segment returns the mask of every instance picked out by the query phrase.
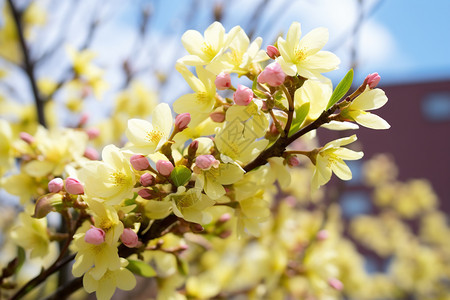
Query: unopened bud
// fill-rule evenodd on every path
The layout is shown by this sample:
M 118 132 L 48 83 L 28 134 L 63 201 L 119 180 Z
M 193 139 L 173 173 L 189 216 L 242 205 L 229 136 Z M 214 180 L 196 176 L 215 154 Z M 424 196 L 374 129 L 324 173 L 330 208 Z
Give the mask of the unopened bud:
M 87 158 L 91 160 L 98 160 L 99 158 L 99 154 L 97 150 L 91 147 L 88 147 L 85 149 L 84 156 Z
M 131 229 L 129 228 L 124 228 L 123 232 L 120 238 L 121 240 L 124 245 L 130 248 L 132 248 L 136 247 L 139 243 L 137 234 Z
M 318 232 L 316 238 L 317 236 L 317 240 L 322 241 L 323 241 L 329 238 L 329 232 L 327 230 L 323 229 Z
M 284 83 L 286 76 L 278 62 L 274 62 L 270 64 L 259 74 L 257 79 L 258 83 L 266 83 L 274 87 L 278 86 Z
M 214 122 L 221 123 L 225 121 L 225 113 L 222 111 L 217 111 L 210 113 L 210 117 Z
M 199 144 L 198 140 L 195 140 L 189 145 L 188 150 L 188 158 L 189 156 L 192 161 L 194 159 L 196 152 L 198 149 Z
M 242 85 L 238 85 L 238 87 L 236 91 L 233 95 L 234 102 L 238 105 L 242 106 L 246 106 L 250 104 L 252 102 L 253 98 L 253 92 L 251 89 L 247 87 Z
M 169 176 L 172 171 L 173 171 L 174 167 L 170 161 L 163 160 L 159 160 L 156 164 L 156 168 L 159 173 L 164 176 Z
M 215 82 L 216 88 L 219 90 L 225 90 L 231 87 L 231 81 L 230 74 L 228 73 L 222 72 L 216 77 Z
M 83 194 L 84 192 L 84 188 L 82 184 L 76 179 L 71 177 L 68 177 L 65 181 L 65 189 L 69 194 L 78 195 Z
M 20 132 L 20 138 L 28 144 L 32 144 L 35 140 L 33 136 L 25 132 Z
M 224 223 L 230 220 L 231 219 L 231 215 L 228 213 L 224 213 L 226 214 L 221 215 L 219 219 L 218 220 L 219 223 Z
M 339 280 L 335 278 L 332 278 L 328 279 L 328 284 L 333 288 L 336 290 L 341 291 L 343 288 L 343 283 Z
M 152 174 L 148 173 L 144 173 L 146 174 L 141 175 L 140 180 L 141 185 L 145 187 L 153 185 L 155 182 L 155 178 Z
M 148 200 L 151 199 L 155 198 L 156 197 L 155 192 L 149 189 L 142 189 L 138 191 L 138 195 L 143 198 Z
M 53 194 L 48 194 L 44 195 L 39 198 L 38 199 L 35 205 L 35 208 L 33 217 L 36 218 L 43 218 L 49 214 L 51 212 L 55 211 L 57 207 L 62 207 L 62 197 L 64 197 L 60 194 L 55 194 L 51 193 Z
M 184 113 L 177 115 L 177 117 L 175 119 L 175 127 L 178 128 L 179 131 L 182 131 L 187 128 L 191 120 L 191 116 L 190 113 Z
M 196 166 L 204 170 L 209 170 L 211 167 L 218 168 L 220 163 L 213 155 L 201 155 L 197 157 L 195 161 Z
M 105 233 L 103 230 L 92 225 L 91 225 L 90 229 L 85 233 L 85 237 L 84 238 L 85 242 L 91 244 L 95 245 L 99 245 L 103 243 L 105 240 Z
M 97 128 L 90 128 L 86 130 L 86 134 L 88 135 L 90 141 L 91 140 L 92 140 L 96 138 L 100 135 L 100 130 Z
M 289 166 L 294 167 L 299 165 L 300 163 L 300 161 L 297 156 L 293 155 L 292 155 L 288 157 L 287 162 Z
M 83 127 L 87 122 L 89 119 L 89 114 L 87 113 L 83 113 L 81 116 L 79 123 L 79 127 Z
M 266 49 L 267 54 L 271 59 L 275 59 L 276 57 L 280 56 L 280 52 L 279 51 L 276 47 L 272 45 L 268 45 Z
M 366 84 L 368 84 L 370 89 L 371 89 L 375 88 L 378 84 L 380 82 L 381 78 L 378 73 L 374 73 L 367 75 L 367 76 L 365 80 Z
M 48 189 L 50 193 L 57 193 L 61 191 L 63 189 L 64 183 L 63 179 L 59 178 L 53 178 L 48 184 Z
M 135 154 L 137 155 L 133 155 L 130 159 L 130 162 L 134 169 L 138 171 L 142 171 L 147 169 L 150 165 L 149 161 L 148 160 L 145 156 L 139 154 Z

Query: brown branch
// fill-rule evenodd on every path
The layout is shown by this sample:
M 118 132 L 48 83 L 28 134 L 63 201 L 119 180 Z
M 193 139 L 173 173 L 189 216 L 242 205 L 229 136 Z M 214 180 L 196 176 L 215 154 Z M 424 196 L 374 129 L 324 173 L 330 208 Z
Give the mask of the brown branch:
M 269 158 L 274 157 L 281 157 L 285 151 L 288 145 L 289 145 L 294 141 L 305 134 L 320 127 L 322 125 L 330 121 L 329 116 L 338 108 L 338 104 L 334 104 L 329 110 L 323 112 L 316 120 L 289 137 L 281 137 L 270 147 L 261 152 L 260 155 L 251 162 L 244 167 L 244 171 L 248 172 L 256 168 L 265 164 Z
M 32 91 L 37 112 L 38 121 L 42 126 L 46 127 L 45 117 L 43 103 L 40 98 L 37 86 L 36 79 L 34 75 L 34 64 L 31 60 L 29 50 L 24 35 L 22 20 L 22 13 L 16 7 L 12 0 L 8 0 L 11 11 L 16 27 L 19 39 L 20 45 L 22 50 L 24 63 L 23 68 L 27 76 L 31 86 Z
M 155 220 L 148 231 L 144 234 L 143 232 L 146 226 L 141 226 L 139 233 L 141 237 L 141 241 L 145 244 L 149 241 L 153 239 L 157 238 L 161 236 L 172 226 L 178 221 L 178 217 L 172 214 L 167 217 L 163 219 L 159 220 Z M 66 299 L 69 295 L 73 293 L 82 287 L 82 277 L 74 279 L 67 284 L 61 287 L 53 294 L 44 299 L 46 300 L 53 300 Z M 128 248 L 122 244 L 119 248 L 119 256 L 125 258 L 141 250 L 135 248 Z M 74 256 L 73 254 L 72 258 L 73 260 Z

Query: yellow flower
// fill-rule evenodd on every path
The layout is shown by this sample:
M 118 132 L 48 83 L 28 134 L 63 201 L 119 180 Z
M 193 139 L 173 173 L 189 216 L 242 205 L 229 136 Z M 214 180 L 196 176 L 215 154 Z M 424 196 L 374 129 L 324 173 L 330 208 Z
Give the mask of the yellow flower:
M 238 120 L 229 123 L 221 130 L 216 135 L 215 141 L 217 148 L 221 154 L 221 160 L 226 163 L 233 163 L 237 162 L 243 164 L 250 162 L 267 146 L 268 140 L 263 139 L 255 141 L 258 137 L 255 132 L 248 128 L 247 124 L 243 124 Z
M 133 197 L 133 189 L 136 182 L 134 171 L 129 161 L 115 145 L 108 145 L 103 149 L 102 154 L 103 161 L 90 161 L 84 164 L 78 173 L 78 177 L 85 187 L 85 192 L 87 196 L 101 198 L 105 200 L 110 204 L 119 204 L 122 200 Z
M 4 120 L 0 120 L 0 140 L 2 141 L 0 144 L 0 176 L 12 167 L 14 162 L 13 153 L 13 148 L 12 141 L 13 135 L 11 127 L 8 122 Z
M 125 148 L 134 152 L 146 155 L 151 154 L 160 149 L 169 138 L 172 130 L 173 120 L 170 107 L 166 103 L 162 103 L 156 106 L 152 114 L 152 121 L 151 123 L 145 120 L 137 119 L 132 119 L 128 121 L 128 127 L 126 131 L 126 135 L 130 142 Z
M 204 190 L 207 196 L 214 200 L 218 199 L 223 196 L 226 192 L 223 185 L 229 185 L 234 183 L 238 181 L 243 177 L 244 171 L 239 167 L 233 164 L 220 164 L 217 168 L 213 167 L 207 170 L 201 170 L 197 177 L 195 185 L 198 188 Z
M 187 221 L 202 224 L 206 224 L 211 223 L 212 217 L 205 209 L 214 205 L 215 201 L 211 200 L 207 195 L 201 193 L 201 189 L 193 188 L 186 191 L 186 187 L 180 186 L 175 194 L 172 194 L 167 197 L 172 203 L 172 207 L 174 214 L 181 218 L 185 219 Z
M 119 238 L 122 233 L 124 228 L 123 223 L 119 219 L 117 212 L 112 206 L 107 204 L 103 202 L 98 199 L 83 197 L 84 201 L 88 204 L 89 208 L 93 213 L 95 227 L 102 229 L 105 233 L 105 242 L 111 245 L 115 245 L 119 239 Z
M 32 217 L 26 213 L 22 211 L 19 215 L 21 225 L 13 227 L 11 233 L 11 237 L 17 245 L 21 246 L 25 249 L 31 249 L 31 258 L 40 257 L 46 256 L 49 252 L 49 245 L 50 243 L 47 232 L 47 222 L 46 218 L 37 219 Z
M 189 30 L 184 33 L 182 37 L 182 41 L 184 48 L 190 53 L 177 61 L 181 63 L 196 66 L 208 64 L 225 51 L 237 33 L 241 29 L 239 26 L 233 27 L 227 35 L 221 23 L 215 22 L 205 30 L 203 37 L 198 31 L 193 30 Z
M 391 127 L 385 120 L 378 116 L 366 111 L 377 109 L 385 105 L 388 100 L 386 96 L 384 91 L 380 89 L 370 89 L 367 84 L 365 91 L 357 97 L 346 107 L 342 109 L 341 114 L 343 118 L 352 120 L 363 126 L 374 129 L 387 129 Z
M 245 32 L 240 28 L 230 45 L 231 52 L 225 53 L 209 64 L 206 69 L 216 74 L 223 72 L 229 73 L 234 72 L 241 75 L 253 72 L 257 75 L 254 64 L 264 61 L 269 59 L 269 58 L 265 51 L 261 50 L 262 38 L 258 37 L 251 44 L 249 39 Z
M 250 104 L 246 106 L 236 105 L 229 107 L 226 113 L 226 120 L 228 123 L 239 122 L 245 122 L 245 126 L 258 138 L 264 136 L 268 129 L 269 125 L 268 115 L 262 112 L 262 100 L 254 99 Z
M 350 168 L 345 164 L 344 160 L 356 160 L 362 158 L 364 153 L 360 152 L 356 152 L 346 148 L 341 148 L 341 146 L 349 144 L 357 140 L 356 135 L 352 135 L 351 137 L 343 138 L 327 143 L 317 154 L 315 161 L 315 168 L 312 180 L 312 187 L 315 191 L 321 186 L 327 183 L 330 179 L 333 171 L 341 180 L 350 180 L 352 176 Z
M 113 271 L 120 269 L 120 259 L 118 253 L 117 243 L 111 244 L 104 242 L 96 245 L 85 242 L 85 232 L 81 232 L 74 235 L 73 247 L 71 248 L 77 253 L 75 259 L 72 270 L 72 274 L 76 277 L 80 277 L 86 272 L 90 270 L 90 274 L 94 279 L 98 280 L 109 270 Z
M 89 136 L 83 132 L 69 129 L 61 130 L 55 130 L 49 131 L 42 127 L 39 127 L 35 137 L 35 142 L 37 150 L 42 158 L 40 159 L 33 160 L 24 165 L 24 172 L 35 177 L 42 177 L 51 173 L 56 176 L 60 176 L 62 174 L 68 163 L 79 160 L 83 156 Z
M 141 81 L 136 80 L 131 83 L 129 88 L 123 91 L 117 96 L 116 101 L 116 105 L 114 110 L 114 114 L 124 115 L 128 118 L 147 118 L 155 108 L 157 104 L 157 97 L 156 93 L 146 87 Z
M 195 93 L 186 94 L 177 99 L 173 104 L 174 111 L 179 114 L 184 113 L 190 113 L 192 118 L 190 126 L 195 126 L 207 118 L 212 111 L 216 102 L 216 89 L 214 81 L 215 79 L 215 75 L 201 67 L 197 67 L 196 71 L 198 78 L 191 73 L 186 66 L 178 63 L 176 68 L 182 75 L 191 88 Z
M 101 278 L 97 279 L 92 275 L 92 269 L 85 274 L 83 278 L 83 285 L 85 290 L 89 293 L 96 292 L 96 298 L 99 300 L 108 300 L 112 297 L 115 292 L 116 288 L 127 291 L 131 290 L 135 287 L 136 283 L 136 279 L 132 272 L 125 268 L 129 263 L 126 259 L 120 258 L 121 266 L 120 268 L 116 270 L 107 270 Z
M 212 219 L 212 215 L 206 210 L 214 205 L 215 201 L 211 199 L 206 195 L 201 193 L 201 188 L 192 188 L 188 190 L 183 186 L 179 186 L 176 193 L 170 194 L 161 201 L 151 200 L 146 200 L 145 209 L 146 207 L 146 216 L 155 219 L 162 219 L 169 215 L 172 211 L 177 216 L 187 221 L 202 224 L 206 224 L 210 223 Z
M 277 61 L 280 65 L 285 73 L 290 76 L 294 76 L 297 74 L 305 78 L 312 79 L 323 79 L 322 72 L 328 72 L 337 69 L 340 62 L 339 58 L 333 53 L 326 51 L 320 51 L 328 40 L 328 30 L 325 28 L 317 28 L 307 34 L 300 40 L 301 34 L 301 26 L 299 22 L 294 22 L 289 29 L 285 40 L 281 37 L 278 38 L 278 46 L 281 56 L 277 58 Z

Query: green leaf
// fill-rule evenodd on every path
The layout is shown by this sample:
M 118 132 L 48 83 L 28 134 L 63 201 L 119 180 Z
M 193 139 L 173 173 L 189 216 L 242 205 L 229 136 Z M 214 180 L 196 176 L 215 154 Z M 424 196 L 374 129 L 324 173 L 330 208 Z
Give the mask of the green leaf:
M 252 85 L 252 90 L 255 95 L 260 98 L 264 98 L 263 99 L 267 98 L 267 95 L 261 91 L 257 89 L 257 77 L 255 77 L 255 78 Z
M 142 261 L 138 260 L 132 260 L 128 259 L 129 264 L 125 267 L 133 273 L 140 276 L 147 277 L 152 277 L 156 276 L 156 271 L 148 264 Z
M 186 276 L 189 274 L 189 266 L 187 262 L 177 257 L 177 268 L 180 274 Z
M 330 108 L 337 102 L 347 93 L 351 86 L 353 80 L 353 76 L 354 74 L 353 69 L 350 69 L 343 79 L 341 81 L 337 86 L 333 92 L 331 96 L 327 106 L 326 109 L 327 110 Z
M 295 109 L 295 114 L 296 112 L 295 118 L 294 118 L 289 132 L 289 136 L 296 132 L 304 121 L 309 112 L 310 108 L 310 103 L 308 102 Z
M 183 166 L 176 166 L 172 172 L 171 171 L 170 177 L 172 181 L 177 187 L 182 186 L 188 182 L 189 182 L 192 173 L 187 167 Z

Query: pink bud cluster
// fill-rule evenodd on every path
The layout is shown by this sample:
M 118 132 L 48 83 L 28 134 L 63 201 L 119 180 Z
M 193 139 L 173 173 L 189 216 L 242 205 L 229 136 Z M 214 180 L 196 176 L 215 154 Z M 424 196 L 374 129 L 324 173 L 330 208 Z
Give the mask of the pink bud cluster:
M 174 168 L 173 164 L 169 161 L 163 160 L 159 160 L 156 164 L 156 168 L 158 172 L 162 175 L 167 177 L 168 176 L 170 175 Z
M 381 78 L 378 73 L 374 73 L 367 75 L 367 76 L 364 81 L 365 84 L 369 85 L 370 90 L 371 89 L 374 89 L 378 84 L 380 82 Z
M 211 168 L 211 167 L 218 168 L 220 163 L 213 155 L 201 155 L 196 158 L 195 163 L 197 167 L 203 170 L 207 170 Z

